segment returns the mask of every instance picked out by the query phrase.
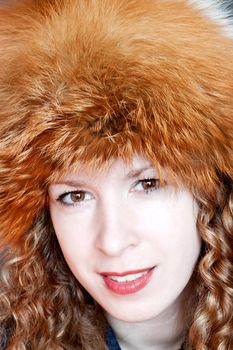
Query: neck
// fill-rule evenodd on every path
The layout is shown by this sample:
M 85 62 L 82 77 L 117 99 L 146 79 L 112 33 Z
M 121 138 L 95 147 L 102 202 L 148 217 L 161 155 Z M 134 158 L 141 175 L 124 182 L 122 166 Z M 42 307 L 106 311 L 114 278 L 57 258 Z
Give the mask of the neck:
M 159 315 L 152 319 L 141 322 L 133 323 L 129 323 L 116 319 L 109 315 L 107 315 L 107 319 L 113 330 L 120 345 L 122 350 L 142 350 L 140 349 L 149 350 L 179 350 L 184 340 L 184 326 L 185 322 L 180 312 L 181 308 L 182 299 L 178 300 Z

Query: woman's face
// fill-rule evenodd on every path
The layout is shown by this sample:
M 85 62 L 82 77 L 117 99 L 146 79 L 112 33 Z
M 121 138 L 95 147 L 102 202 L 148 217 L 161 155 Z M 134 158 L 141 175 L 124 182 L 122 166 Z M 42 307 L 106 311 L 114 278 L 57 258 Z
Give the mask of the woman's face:
M 115 160 L 108 171 L 91 171 L 84 167 L 65 177 L 58 183 L 51 184 L 49 188 L 50 206 L 51 217 L 56 234 L 65 258 L 71 270 L 78 280 L 95 300 L 100 304 L 107 313 L 116 318 L 128 322 L 148 320 L 155 317 L 175 304 L 191 277 L 200 252 L 200 240 L 196 227 L 197 205 L 189 191 L 181 186 L 174 187 L 165 174 L 164 185 L 160 180 L 156 171 L 151 165 L 149 161 L 141 157 L 135 156 L 131 164 L 127 165 L 120 159 Z

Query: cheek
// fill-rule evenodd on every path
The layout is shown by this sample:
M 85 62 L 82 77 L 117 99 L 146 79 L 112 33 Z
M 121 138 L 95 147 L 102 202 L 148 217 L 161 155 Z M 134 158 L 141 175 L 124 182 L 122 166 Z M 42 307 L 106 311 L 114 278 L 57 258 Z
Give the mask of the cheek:
M 201 247 L 201 239 L 196 227 L 197 207 L 192 200 L 182 200 L 181 202 L 177 202 L 177 206 L 172 210 L 171 210 L 166 222 L 163 227 L 162 237 L 160 238 L 159 242 L 163 256 L 164 261 L 166 268 L 170 271 L 172 275 L 176 276 L 177 280 L 188 280 L 191 276 L 198 260 Z
M 90 250 L 90 236 L 88 235 L 87 228 L 84 221 L 79 221 L 75 215 L 63 215 L 62 213 L 55 210 L 51 210 L 51 217 L 55 233 L 64 256 L 67 262 L 72 270 L 79 262 L 84 261 L 88 259 L 88 253 Z
M 198 209 L 197 206 L 189 192 L 185 192 L 172 193 L 166 197 L 160 198 L 152 202 L 144 203 L 138 212 L 134 214 L 135 219 L 134 223 L 137 228 L 138 232 L 143 232 L 143 239 L 149 240 L 153 245 L 154 249 L 162 260 L 165 256 L 168 263 L 170 262 L 174 265 L 176 263 L 182 265 L 186 262 L 187 263 L 193 265 L 196 261 L 199 255 L 201 244 L 201 240 L 196 227 L 196 221 Z

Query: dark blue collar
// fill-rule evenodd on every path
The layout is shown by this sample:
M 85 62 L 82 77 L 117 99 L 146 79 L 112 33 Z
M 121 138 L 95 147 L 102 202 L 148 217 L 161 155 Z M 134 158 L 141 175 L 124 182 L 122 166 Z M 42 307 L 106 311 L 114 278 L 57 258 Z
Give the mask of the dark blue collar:
M 108 347 L 109 350 L 121 350 L 119 345 L 117 341 L 113 331 L 111 327 L 109 326 L 107 330 L 106 337 L 106 343 Z

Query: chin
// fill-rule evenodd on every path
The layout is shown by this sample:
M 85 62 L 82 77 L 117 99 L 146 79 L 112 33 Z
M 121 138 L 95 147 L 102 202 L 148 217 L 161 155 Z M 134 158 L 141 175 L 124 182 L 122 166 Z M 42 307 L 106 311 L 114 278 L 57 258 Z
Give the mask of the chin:
M 133 307 L 133 309 L 128 307 L 124 307 L 120 308 L 115 308 L 117 309 L 111 308 L 110 310 L 106 310 L 107 314 L 111 317 L 120 321 L 128 323 L 138 323 L 148 321 L 158 316 L 162 313 L 164 309 L 158 307 L 151 310 L 151 306 L 150 308 L 149 306 L 147 311 L 145 307 L 137 308 L 139 307 Z

